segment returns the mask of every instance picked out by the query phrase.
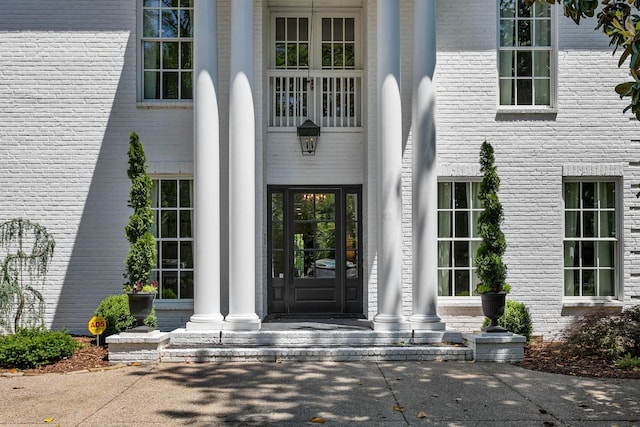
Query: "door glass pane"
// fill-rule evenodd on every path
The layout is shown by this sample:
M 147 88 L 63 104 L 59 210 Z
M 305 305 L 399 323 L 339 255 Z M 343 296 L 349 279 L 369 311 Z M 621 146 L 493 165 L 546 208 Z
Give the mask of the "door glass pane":
M 335 242 L 335 222 L 318 222 L 316 225 L 316 237 L 315 235 L 316 248 L 321 249 L 333 249 L 336 247 Z
M 298 221 L 299 220 L 311 220 L 314 218 L 313 199 L 313 194 L 299 193 L 294 194 L 294 219 Z
M 283 193 L 272 193 L 271 198 L 271 219 L 276 220 L 283 221 Z
M 355 193 L 348 193 L 346 200 L 346 221 L 358 221 L 358 195 Z
M 285 265 L 284 264 L 284 252 L 280 251 L 275 251 L 272 253 L 271 278 L 284 278 Z
M 315 218 L 317 220 L 331 220 L 335 219 L 335 195 L 331 193 L 320 193 L 315 195 L 315 207 L 316 211 Z
M 283 249 L 284 247 L 283 222 L 275 221 L 272 224 L 271 245 L 272 249 Z

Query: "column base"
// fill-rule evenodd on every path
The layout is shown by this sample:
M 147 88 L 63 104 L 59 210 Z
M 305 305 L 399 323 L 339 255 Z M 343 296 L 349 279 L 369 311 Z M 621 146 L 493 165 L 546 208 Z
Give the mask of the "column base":
M 215 315 L 195 315 L 195 314 L 191 316 L 189 323 L 188 321 L 185 328 L 188 330 L 222 330 L 224 318 L 221 314 Z
M 406 320 L 404 316 L 377 314 L 379 315 L 374 316 L 373 323 L 373 329 L 376 331 L 391 331 L 410 330 L 411 326 Z
M 439 316 L 435 315 L 417 315 L 413 314 L 409 316 L 408 320 L 411 325 L 411 329 L 416 330 L 446 330 L 446 323 L 442 322 Z
M 261 329 L 261 321 L 259 317 L 255 314 L 245 315 L 238 315 L 228 314 L 225 319 L 223 326 L 223 330 L 246 331 L 257 331 Z

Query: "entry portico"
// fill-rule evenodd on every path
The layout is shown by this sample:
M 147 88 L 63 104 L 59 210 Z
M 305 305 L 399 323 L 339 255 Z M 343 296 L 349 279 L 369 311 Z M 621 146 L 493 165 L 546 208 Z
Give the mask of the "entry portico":
M 414 44 L 413 119 L 413 223 L 412 227 L 413 253 L 412 313 L 407 317 L 403 311 L 403 299 L 409 297 L 403 290 L 402 257 L 403 250 L 401 179 L 403 141 L 400 63 L 400 0 L 378 0 L 376 7 L 377 19 L 377 67 L 377 89 L 371 89 L 362 96 L 377 97 L 377 112 L 371 112 L 368 117 L 377 117 L 377 130 L 364 137 L 365 144 L 376 146 L 365 151 L 377 153 L 375 167 L 365 181 L 345 184 L 364 186 L 362 197 L 376 209 L 361 220 L 369 245 L 358 243 L 359 259 L 376 268 L 360 269 L 368 283 L 376 283 L 376 291 L 362 292 L 360 313 L 372 318 L 375 330 L 398 330 L 407 329 L 440 330 L 446 327 L 437 314 L 437 188 L 435 122 L 435 88 L 432 81 L 435 64 L 435 0 L 414 2 L 414 39 L 421 41 Z M 276 183 L 265 182 L 256 176 L 257 162 L 265 161 L 261 145 L 256 144 L 256 108 L 261 108 L 254 95 L 254 1 L 247 0 L 231 1 L 231 41 L 229 95 L 229 212 L 229 313 L 224 317 L 221 312 L 220 261 L 221 257 L 220 218 L 228 213 L 221 212 L 220 195 L 214 190 L 220 187 L 221 162 L 218 105 L 217 1 L 196 0 L 194 4 L 194 115 L 195 252 L 194 311 L 186 329 L 223 330 L 256 330 L 260 328 L 260 319 L 268 315 L 271 306 L 256 307 L 256 296 L 272 283 L 256 272 L 257 259 L 263 257 L 262 231 L 257 226 L 257 216 L 265 215 L 256 203 L 256 199 L 266 199 L 268 186 Z M 335 254 L 335 250 L 347 246 L 335 243 L 332 248 L 313 247 L 314 254 L 333 253 L 333 264 L 349 262 L 346 256 Z M 290 266 L 280 273 L 282 277 L 310 277 L 317 273 L 295 273 L 292 268 L 296 257 L 294 247 L 292 255 L 282 257 Z M 336 187 L 329 182 L 290 182 L 287 188 Z M 377 301 L 377 313 L 370 313 L 368 299 Z M 312 251 L 306 246 L 298 249 L 302 260 Z M 332 238 L 344 239 L 342 233 Z M 334 271 L 346 273 L 344 267 Z M 359 287 L 367 286 L 361 279 Z

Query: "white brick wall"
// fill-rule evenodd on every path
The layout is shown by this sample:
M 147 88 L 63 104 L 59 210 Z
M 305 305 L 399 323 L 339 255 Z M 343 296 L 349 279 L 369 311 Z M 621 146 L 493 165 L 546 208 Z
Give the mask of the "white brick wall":
M 129 131 L 136 130 L 145 145 L 151 173 L 192 176 L 192 109 L 188 106 L 165 108 L 142 108 L 136 103 L 137 77 L 136 1 L 84 2 L 60 0 L 44 12 L 36 0 L 2 0 L 0 8 L 0 221 L 21 216 L 45 225 L 57 240 L 56 254 L 47 281 L 47 321 L 54 327 L 66 327 L 77 333 L 85 332 L 88 318 L 104 295 L 120 292 L 127 245 L 123 230 L 129 216 L 126 165 Z M 625 105 L 612 90 L 616 83 L 626 78 L 625 69 L 618 69 L 605 37 L 593 31 L 590 20 L 578 28 L 560 13 L 558 21 L 559 37 L 557 114 L 497 114 L 496 1 L 447 0 L 437 2 L 438 63 L 437 68 L 439 174 L 444 177 L 477 177 L 479 145 L 486 139 L 493 144 L 502 185 L 500 195 L 505 210 L 506 260 L 513 291 L 510 298 L 525 302 L 532 312 L 536 334 L 550 335 L 569 323 L 578 310 L 565 307 L 562 296 L 563 176 L 607 175 L 619 178 L 623 211 L 623 296 L 625 305 L 639 302 L 629 296 L 640 296 L 640 269 L 635 268 L 640 258 L 640 200 L 634 196 L 640 189 L 640 142 L 634 132 L 639 124 L 621 112 Z M 376 3 L 353 1 L 349 5 L 362 8 L 365 96 L 363 132 L 323 132 L 316 157 L 301 157 L 294 133 L 268 132 L 263 126 L 265 52 L 270 52 L 265 31 L 269 10 L 261 0 L 255 0 L 255 75 L 254 84 L 257 130 L 257 226 L 262 232 L 257 238 L 257 312 L 266 313 L 264 191 L 268 184 L 362 184 L 364 201 L 365 313 L 371 318 L 377 310 L 376 209 Z M 411 310 L 411 98 L 413 31 L 412 1 L 401 1 L 401 35 L 404 157 L 403 184 L 403 259 L 404 307 L 407 315 Z M 222 185 L 219 191 L 223 208 L 228 202 L 228 106 L 230 0 L 220 0 L 219 4 L 219 86 Z M 473 331 L 481 324 L 477 300 L 463 305 L 442 299 L 440 313 L 449 326 Z M 223 209 L 222 228 L 222 304 L 225 311 L 228 297 L 228 219 Z M 191 309 L 162 311 L 162 304 L 157 305 L 162 328 L 182 326 Z M 322 7 L 340 6 L 340 0 L 317 3 Z M 294 3 L 281 0 L 276 5 L 285 7 Z

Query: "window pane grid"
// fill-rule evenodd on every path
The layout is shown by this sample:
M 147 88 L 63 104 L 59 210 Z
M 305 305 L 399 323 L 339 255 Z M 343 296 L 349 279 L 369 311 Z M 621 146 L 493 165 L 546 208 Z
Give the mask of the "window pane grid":
M 142 66 L 143 70 L 142 83 L 142 99 L 147 100 L 177 100 L 193 98 L 192 68 L 193 48 L 193 0 L 170 1 L 172 0 L 150 1 L 145 0 L 143 4 L 142 19 Z
M 500 5 L 499 70 L 499 87 L 500 95 L 499 104 L 504 105 L 551 105 L 551 68 L 552 38 L 551 34 L 552 26 L 550 8 L 548 4 L 536 4 L 530 9 L 525 7 L 524 0 L 501 0 Z
M 152 275 L 159 284 L 159 294 L 161 299 L 183 299 L 193 298 L 193 274 L 194 270 L 193 257 L 193 181 L 189 179 L 158 179 L 153 181 L 152 198 L 152 208 L 156 222 L 153 229 L 157 244 L 158 255 L 156 267 L 152 271 Z
M 475 254 L 481 240 L 477 233 L 477 217 L 482 210 L 477 196 L 479 188 L 478 183 L 472 182 L 439 182 L 438 187 L 438 287 L 440 296 L 467 296 L 474 295 L 478 280 L 475 270 L 474 263 Z
M 592 182 L 588 181 L 564 183 L 565 216 L 564 264 L 565 274 L 564 296 L 583 297 L 604 297 L 616 295 L 616 278 L 618 243 L 617 234 L 615 192 L 615 182 L 611 181 Z

